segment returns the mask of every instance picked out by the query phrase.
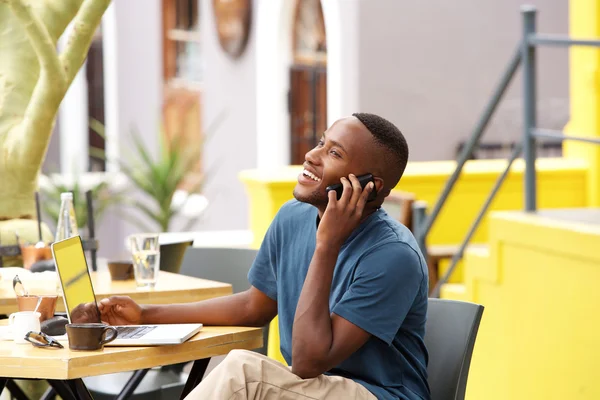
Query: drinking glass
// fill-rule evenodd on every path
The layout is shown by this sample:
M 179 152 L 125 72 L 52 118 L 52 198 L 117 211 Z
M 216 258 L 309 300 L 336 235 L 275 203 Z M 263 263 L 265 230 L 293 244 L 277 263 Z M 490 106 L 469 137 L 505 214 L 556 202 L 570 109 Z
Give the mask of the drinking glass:
M 139 288 L 154 288 L 157 282 L 160 263 L 160 257 L 159 234 L 134 234 L 129 237 L 129 242 L 131 250 L 134 269 L 134 275 L 136 283 Z

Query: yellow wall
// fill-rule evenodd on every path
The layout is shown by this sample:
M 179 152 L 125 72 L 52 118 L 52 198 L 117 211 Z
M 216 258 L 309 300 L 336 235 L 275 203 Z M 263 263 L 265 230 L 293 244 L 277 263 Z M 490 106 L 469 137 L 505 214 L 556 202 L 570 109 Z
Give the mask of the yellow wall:
M 471 301 L 486 305 L 477 340 L 468 384 L 467 399 L 505 400 L 600 399 L 600 342 L 597 335 L 600 330 L 600 315 L 597 311 L 600 295 L 597 285 L 600 280 L 600 227 L 559 221 L 515 212 L 493 213 L 490 225 L 490 250 L 468 251 L 465 261 L 465 285 L 450 285 L 442 290 L 442 297 Z
M 578 46 L 570 48 L 570 121 L 565 129 L 566 133 L 575 136 L 582 136 L 596 138 L 600 138 L 600 48 Z M 577 38 L 597 39 L 600 35 L 600 0 L 571 0 L 569 4 L 569 24 L 570 36 Z M 600 206 L 600 146 L 591 144 L 566 141 L 563 146 L 565 158 L 586 159 L 590 165 L 588 200 L 589 206 Z
M 430 244 L 456 244 L 462 240 L 482 204 L 489 193 L 497 177 L 505 167 L 505 160 L 478 160 L 468 162 L 459 181 L 428 238 Z M 301 167 L 293 166 L 270 171 L 264 170 L 251 170 L 241 172 L 240 178 L 246 186 L 250 201 L 250 228 L 254 235 L 254 247 L 259 246 L 269 225 L 277 211 L 283 203 L 292 198 L 292 193 Z M 538 159 L 538 205 L 542 208 L 581 207 L 586 206 L 587 164 L 580 159 Z M 448 178 L 455 168 L 455 163 L 451 161 L 410 163 L 397 189 L 415 193 L 418 199 L 428 201 L 429 207 L 433 205 Z M 492 210 L 518 210 L 523 208 L 523 162 L 517 160 L 498 197 L 492 204 Z M 481 243 L 486 242 L 487 218 L 485 218 L 473 241 Z

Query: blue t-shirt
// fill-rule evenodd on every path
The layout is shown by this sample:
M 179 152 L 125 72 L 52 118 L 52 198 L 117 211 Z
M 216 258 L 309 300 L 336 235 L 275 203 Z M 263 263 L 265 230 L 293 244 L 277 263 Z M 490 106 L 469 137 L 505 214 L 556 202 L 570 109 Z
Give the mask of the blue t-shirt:
M 424 342 L 428 294 L 428 273 L 425 261 L 411 232 L 381 209 L 368 217 L 351 235 L 341 248 L 334 272 L 330 297 L 330 311 L 372 334 L 371 338 L 346 360 L 327 373 L 352 379 L 363 385 L 379 399 L 430 399 L 426 368 L 428 357 Z M 277 302 L 278 308 L 281 352 L 288 364 L 292 366 L 292 327 L 299 298 L 315 248 L 318 213 L 317 208 L 292 199 L 281 208 L 270 226 L 248 276 L 251 284 Z

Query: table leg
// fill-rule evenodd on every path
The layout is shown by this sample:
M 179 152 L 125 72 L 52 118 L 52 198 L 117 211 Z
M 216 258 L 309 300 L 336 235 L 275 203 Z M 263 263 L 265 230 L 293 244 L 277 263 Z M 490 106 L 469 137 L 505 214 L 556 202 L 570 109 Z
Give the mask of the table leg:
M 17 400 L 29 400 L 28 396 L 24 393 L 22 389 L 11 379 L 8 379 L 6 383 L 6 389 L 8 389 L 11 394 L 11 397 Z
M 133 394 L 135 390 L 139 385 L 149 370 L 150 369 L 144 369 L 140 370 L 136 370 L 132 376 L 123 388 L 122 390 L 116 398 L 116 400 L 122 400 L 127 399 Z
M 47 380 L 50 385 L 63 400 L 68 400 L 72 399 L 77 400 L 77 397 L 75 397 L 69 386 L 65 381 L 55 380 Z
M 40 399 L 41 400 L 55 400 L 56 398 L 56 392 L 53 387 L 49 387 L 47 391 L 44 393 Z
M 205 358 L 207 359 L 195 360 L 192 369 L 188 378 L 181 396 L 181 399 L 184 399 L 201 381 L 205 373 L 211 358 Z
M 69 381 L 68 382 L 71 387 L 72 392 L 75 393 L 76 397 L 77 400 L 93 400 L 93 398 L 89 392 L 82 379 L 73 379 Z
M 0 378 L 0 394 L 1 394 L 5 387 L 8 380 L 9 379 L 4 378 Z

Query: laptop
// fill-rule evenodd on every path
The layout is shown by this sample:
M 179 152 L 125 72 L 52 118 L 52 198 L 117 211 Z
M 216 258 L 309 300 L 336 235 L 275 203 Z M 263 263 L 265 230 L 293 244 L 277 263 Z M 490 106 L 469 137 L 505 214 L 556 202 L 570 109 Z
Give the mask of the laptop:
M 70 238 L 56 242 L 51 245 L 52 252 L 63 293 L 63 298 L 69 323 L 94 322 L 101 322 L 100 313 L 96 302 L 96 298 L 93 288 L 81 239 L 78 235 Z M 203 324 L 198 323 L 194 324 L 168 324 L 115 326 L 118 332 L 117 338 L 105 346 L 145 346 L 179 344 L 186 341 L 202 329 Z M 82 316 L 77 306 L 90 303 L 94 305 L 89 312 Z

